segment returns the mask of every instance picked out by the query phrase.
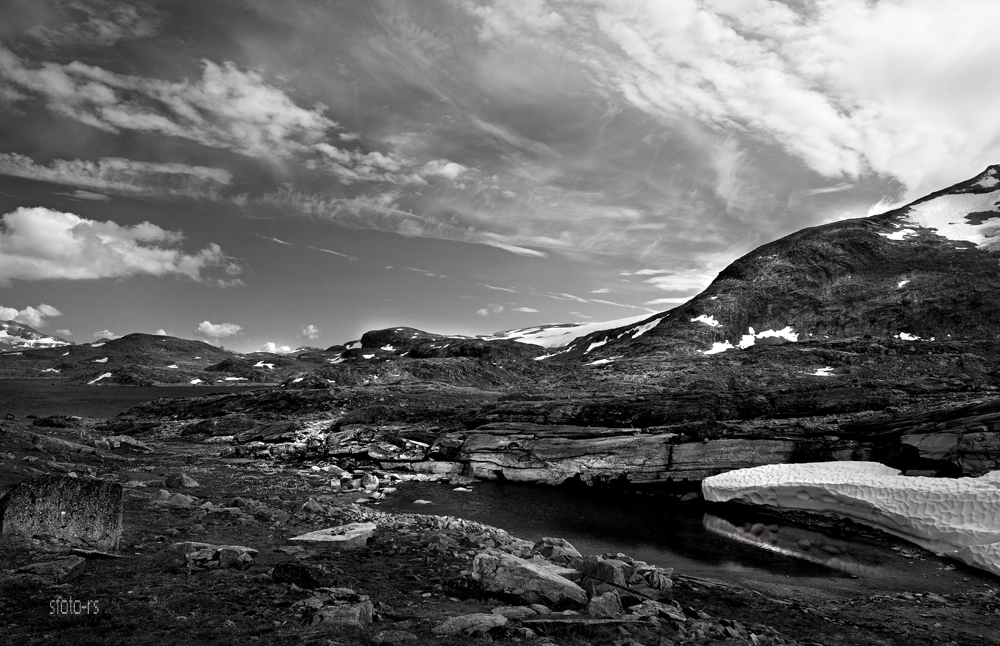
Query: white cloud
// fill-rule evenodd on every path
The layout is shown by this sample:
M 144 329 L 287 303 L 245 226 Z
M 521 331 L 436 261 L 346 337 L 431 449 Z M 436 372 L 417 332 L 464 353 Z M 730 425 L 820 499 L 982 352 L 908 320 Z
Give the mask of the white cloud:
M 673 305 L 685 303 L 691 299 L 691 297 L 667 297 L 665 298 L 660 298 L 651 300 L 646 302 L 647 305 Z
M 61 337 L 69 337 L 73 336 L 73 333 L 68 329 L 58 329 L 55 334 Z
M 700 291 L 709 285 L 718 273 L 699 269 L 688 269 L 654 276 L 643 281 L 665 291 Z
M 67 279 L 72 280 L 141 275 L 184 275 L 196 281 L 205 281 L 202 272 L 207 268 L 225 266 L 229 272 L 238 270 L 214 242 L 195 254 L 186 254 L 172 247 L 184 239 L 180 233 L 169 231 L 148 222 L 123 227 L 112 221 L 101 222 L 41 207 L 18 209 L 3 216 L 0 223 L 0 285 L 9 284 L 11 280 Z
M 169 336 L 169 334 L 163 329 L 161 328 L 156 330 L 153 334 L 157 336 Z
M 47 324 L 47 318 L 61 316 L 62 314 L 59 310 L 52 306 L 45 304 L 41 304 L 36 307 L 28 306 L 20 310 L 15 308 L 0 306 L 0 320 L 13 320 L 36 329 L 45 327 Z
M 207 320 L 199 324 L 194 333 L 207 337 L 217 339 L 233 336 L 241 333 L 243 328 L 239 325 L 231 323 L 224 323 L 214 324 Z
M 608 288 L 600 288 L 598 289 L 593 290 L 589 293 L 594 294 L 606 294 L 611 292 Z
M 300 107 L 281 89 L 269 84 L 261 73 L 253 70 L 242 71 L 232 62 L 218 64 L 205 60 L 200 80 L 171 81 L 120 74 L 76 61 L 66 64 L 48 62 L 38 67 L 31 66 L 10 50 L 0 47 L 0 78 L 44 99 L 51 112 L 112 133 L 128 130 L 150 132 L 192 140 L 208 146 L 230 149 L 251 156 L 286 158 L 310 148 L 325 137 L 326 131 L 338 125 L 323 115 L 324 105 L 309 109 Z
M 300 330 L 299 335 L 300 338 L 304 338 L 312 340 L 318 339 L 321 332 L 321 330 L 314 325 L 311 324 Z
M 142 162 L 119 158 L 103 158 L 97 161 L 53 159 L 47 166 L 38 165 L 29 157 L 13 153 L 0 153 L 0 175 L 5 175 L 100 190 L 119 194 L 168 197 L 186 197 L 204 199 L 220 199 L 220 190 L 231 184 L 231 173 L 222 169 L 173 163 L 160 163 Z M 73 195 L 79 199 L 96 200 L 107 200 L 104 195 L 78 190 Z
M 421 171 L 422 175 L 438 176 L 454 180 L 469 170 L 468 168 L 460 164 L 443 160 L 432 160 L 424 165 Z
M 481 316 L 487 316 L 491 314 L 497 314 L 503 312 L 504 306 L 500 304 L 493 303 L 488 305 L 487 306 L 477 310 L 477 314 Z
M 161 14 L 150 5 L 135 3 L 130 4 L 117 2 L 113 0 L 77 0 L 73 2 L 48 2 L 35 18 L 42 18 L 38 23 L 26 30 L 25 34 L 37 39 L 47 46 L 83 45 L 90 46 L 109 46 L 124 38 L 142 38 L 155 35 L 162 20 Z
M 520 307 L 516 308 L 513 308 L 513 311 L 528 313 L 537 313 L 540 311 L 536 309 L 529 307 Z
M 455 0 L 479 20 L 481 39 L 528 43 L 552 57 L 562 56 L 583 66 L 615 97 L 656 117 L 672 121 L 693 118 L 714 131 L 778 145 L 822 175 L 855 177 L 872 173 L 894 177 L 906 185 L 911 197 L 970 177 L 1000 157 L 995 116 L 1000 110 L 1000 85 L 982 82 L 983 75 L 1000 56 L 1000 41 L 993 32 L 1000 21 L 1000 5 L 993 0 L 874 2 L 867 0 L 823 0 L 795 4 L 780 0 L 670 0 L 593 0 L 581 3 L 547 3 L 542 0 L 497 0 L 486 8 L 471 0 Z M 721 178 L 718 187 L 725 200 L 739 190 L 737 175 Z
M 93 337 L 100 339 L 109 339 L 113 340 L 121 337 L 106 329 L 93 333 Z
M 266 342 L 262 347 L 258 349 L 259 352 L 280 353 L 287 353 L 292 352 L 292 348 L 286 345 L 284 346 L 278 346 L 273 342 Z

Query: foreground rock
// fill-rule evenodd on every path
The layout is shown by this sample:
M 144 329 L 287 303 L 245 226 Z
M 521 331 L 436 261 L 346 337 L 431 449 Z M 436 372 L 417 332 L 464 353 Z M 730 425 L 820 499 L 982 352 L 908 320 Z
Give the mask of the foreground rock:
M 65 558 L 32 564 L 16 569 L 13 574 L 11 581 L 27 580 L 42 584 L 58 584 L 77 579 L 83 572 L 87 560 L 76 555 Z
M 901 476 L 897 470 L 872 462 L 838 462 L 767 466 L 731 472 L 706 479 L 701 486 L 706 500 L 720 502 L 733 500 L 785 508 L 836 514 L 878 528 L 915 543 L 928 550 L 1000 575 L 1000 470 L 979 477 L 955 479 Z
M 376 528 L 375 523 L 352 523 L 350 524 L 311 532 L 288 539 L 295 541 L 320 542 L 335 549 L 346 550 L 358 549 L 364 547 Z
M 542 565 L 505 553 L 493 551 L 477 554 L 472 564 L 472 578 L 483 591 L 503 595 L 527 604 L 539 603 L 554 607 L 579 607 L 587 604 L 587 595 L 583 588 L 568 579 L 553 573 Z
M 474 614 L 451 617 L 435 627 L 433 633 L 440 636 L 476 635 L 488 632 L 493 629 L 507 626 L 508 618 L 497 614 L 476 613 Z
M 44 537 L 69 545 L 101 550 L 118 550 L 122 530 L 122 486 L 117 483 L 91 478 L 76 478 L 57 475 L 41 475 L 22 481 L 0 499 L 0 533 L 5 537 L 31 538 Z
M 230 568 L 244 570 L 249 568 L 258 554 L 257 549 L 236 545 L 216 545 L 205 543 L 186 541 L 172 545 L 172 550 L 183 554 L 187 568 L 199 570 L 222 569 Z

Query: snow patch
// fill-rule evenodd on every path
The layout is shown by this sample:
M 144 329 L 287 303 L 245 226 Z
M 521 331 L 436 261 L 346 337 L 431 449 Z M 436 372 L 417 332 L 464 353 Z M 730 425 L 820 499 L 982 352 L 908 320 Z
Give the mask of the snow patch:
M 901 332 L 897 335 L 900 340 L 906 341 L 915 341 L 920 340 L 920 337 L 905 332 Z
M 99 363 L 105 363 L 108 361 L 108 357 L 105 357 L 100 359 L 96 359 L 92 362 Z
M 298 383 L 302 381 L 303 381 L 304 378 L 302 377 L 298 377 L 293 380 L 292 383 Z
M 993 471 L 981 477 L 941 478 L 902 476 L 898 470 L 873 462 L 839 461 L 835 462 L 792 464 L 776 464 L 736 470 L 707 478 L 702 482 L 702 491 L 706 501 L 723 502 L 735 500 L 756 504 L 834 514 L 877 528 L 914 543 L 927 550 L 1000 575 L 1000 516 L 995 512 L 1000 506 L 1000 471 Z
M 584 354 L 588 353 L 592 350 L 598 347 L 605 345 L 608 341 L 608 339 L 604 339 L 604 340 L 592 343 L 584 352 Z
M 486 341 L 497 340 L 512 340 L 524 343 L 538 345 L 548 348 L 555 348 L 565 346 L 579 338 L 598 332 L 627 326 L 649 318 L 649 313 L 638 316 L 602 322 L 561 324 L 545 325 L 499 332 L 494 335 L 479 337 Z
M 613 360 L 620 357 L 611 357 L 613 358 L 600 359 L 584 364 L 588 366 L 595 366 L 608 364 L 613 362 Z
M 201 379 L 197 378 L 194 379 L 190 380 L 189 384 L 196 385 L 204 382 Z
M 824 368 L 819 368 L 814 372 L 809 374 L 813 376 L 817 376 L 828 377 L 833 375 L 834 368 L 830 367 L 822 367 Z
M 907 221 L 913 224 L 935 230 L 937 234 L 952 240 L 964 240 L 978 245 L 987 241 L 990 233 L 995 230 L 1000 220 L 993 218 L 983 220 L 975 224 L 965 216 L 978 213 L 995 213 L 1000 219 L 997 204 L 1000 199 L 1000 190 L 987 193 L 968 193 L 943 195 L 910 207 L 905 217 Z
M 240 377 L 228 376 L 230 377 L 226 377 L 222 380 L 227 381 L 239 381 L 246 380 L 246 378 Z
M 897 287 L 897 288 L 901 288 L 910 282 L 912 282 L 909 280 L 902 280 L 898 282 Z
M 390 352 L 394 352 L 395 350 L 394 346 L 390 345 L 392 344 L 388 344 L 386 345 L 381 347 L 381 351 L 382 350 Z
M 91 385 L 97 382 L 106 378 L 112 377 L 112 373 L 108 372 L 109 373 L 104 373 L 99 376 L 93 380 L 89 381 L 87 385 Z
M 67 350 L 67 352 L 64 353 L 60 356 L 68 356 L 70 354 Z
M 361 347 L 361 343 L 360 341 L 356 341 L 345 345 L 346 350 L 347 349 L 356 349 Z
M 638 327 L 633 330 L 631 339 L 635 339 L 649 331 L 658 325 L 663 319 L 663 316 Z
M 744 349 L 754 345 L 757 339 L 773 337 L 782 338 L 794 342 L 798 342 L 798 334 L 794 332 L 791 326 L 787 326 L 780 330 L 767 330 L 757 333 L 752 327 L 748 328 L 748 334 L 742 336 L 738 347 Z
M 901 240 L 905 239 L 908 235 L 914 235 L 917 233 L 912 229 L 905 228 L 907 229 L 901 229 L 895 232 L 887 234 L 886 233 L 878 234 L 891 240 Z
M 256 368 L 265 367 L 269 369 L 274 369 L 274 364 L 272 363 L 266 363 L 261 360 L 256 363 L 253 367 L 258 367 Z
M 98 348 L 103 346 L 107 343 L 103 342 L 99 342 L 101 343 L 97 343 L 91 344 L 91 347 L 96 348 Z
M 365 359 L 371 359 L 375 357 L 375 354 L 366 354 L 361 356 Z
M 703 351 L 703 354 L 707 355 L 711 355 L 720 353 L 735 348 L 728 340 L 723 342 L 715 342 L 712 347 L 708 350 Z
M 689 320 L 692 322 L 700 322 L 711 327 L 719 327 L 721 324 L 711 315 L 707 315 L 703 314 Z
M 166 368 L 171 369 L 178 369 L 178 365 L 176 364 L 172 364 L 167 366 L 166 367 Z
M 59 369 L 51 368 L 45 368 L 47 369 L 42 369 L 41 372 L 46 373 L 44 372 L 59 373 L 60 371 Z

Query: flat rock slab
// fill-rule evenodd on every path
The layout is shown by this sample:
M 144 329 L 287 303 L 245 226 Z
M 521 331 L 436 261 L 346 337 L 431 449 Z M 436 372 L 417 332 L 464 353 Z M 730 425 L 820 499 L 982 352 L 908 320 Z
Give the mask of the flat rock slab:
M 56 560 L 31 564 L 14 570 L 14 576 L 23 576 L 34 579 L 46 584 L 56 584 L 72 580 L 78 577 L 82 574 L 85 567 L 86 559 L 76 556 L 72 556 Z
M 433 634 L 441 636 L 473 635 L 484 633 L 495 628 L 506 626 L 509 621 L 506 617 L 496 614 L 478 613 L 453 617 L 446 620 L 432 629 Z
M 53 537 L 70 545 L 99 550 L 118 550 L 122 530 L 122 508 L 123 487 L 118 483 L 90 478 L 77 478 L 48 474 L 25 479 L 0 499 L 0 534 L 6 537 L 32 538 L 36 536 Z
M 366 546 L 368 540 L 372 535 L 377 527 L 376 523 L 352 523 L 335 527 L 318 530 L 288 539 L 294 541 L 321 542 L 336 549 L 345 550 L 358 549 Z

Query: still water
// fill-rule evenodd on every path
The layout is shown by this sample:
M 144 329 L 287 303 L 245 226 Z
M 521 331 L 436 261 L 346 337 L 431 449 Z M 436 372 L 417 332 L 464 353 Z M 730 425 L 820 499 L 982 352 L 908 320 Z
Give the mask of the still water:
M 143 402 L 163 397 L 195 397 L 217 392 L 234 393 L 253 389 L 261 386 L 170 386 L 148 387 L 91 386 L 73 385 L 42 380 L 0 379 L 0 418 L 9 413 L 21 418 L 30 415 L 45 417 L 53 415 L 76 415 L 84 417 L 110 418 L 131 407 Z
M 379 506 L 386 511 L 456 516 L 500 527 L 519 537 L 534 541 L 545 535 L 567 539 L 583 554 L 621 553 L 664 567 L 673 567 L 688 573 L 725 569 L 736 572 L 764 571 L 777 576 L 834 578 L 856 576 L 873 579 L 905 564 L 899 554 L 875 541 L 845 539 L 798 527 L 775 524 L 773 518 L 763 519 L 750 508 L 742 509 L 727 505 L 682 504 L 665 497 L 602 491 L 543 487 L 503 482 L 480 482 L 468 486 L 472 492 L 455 491 L 452 486 L 435 483 L 406 482 Z M 433 504 L 414 504 L 417 499 L 429 500 Z

